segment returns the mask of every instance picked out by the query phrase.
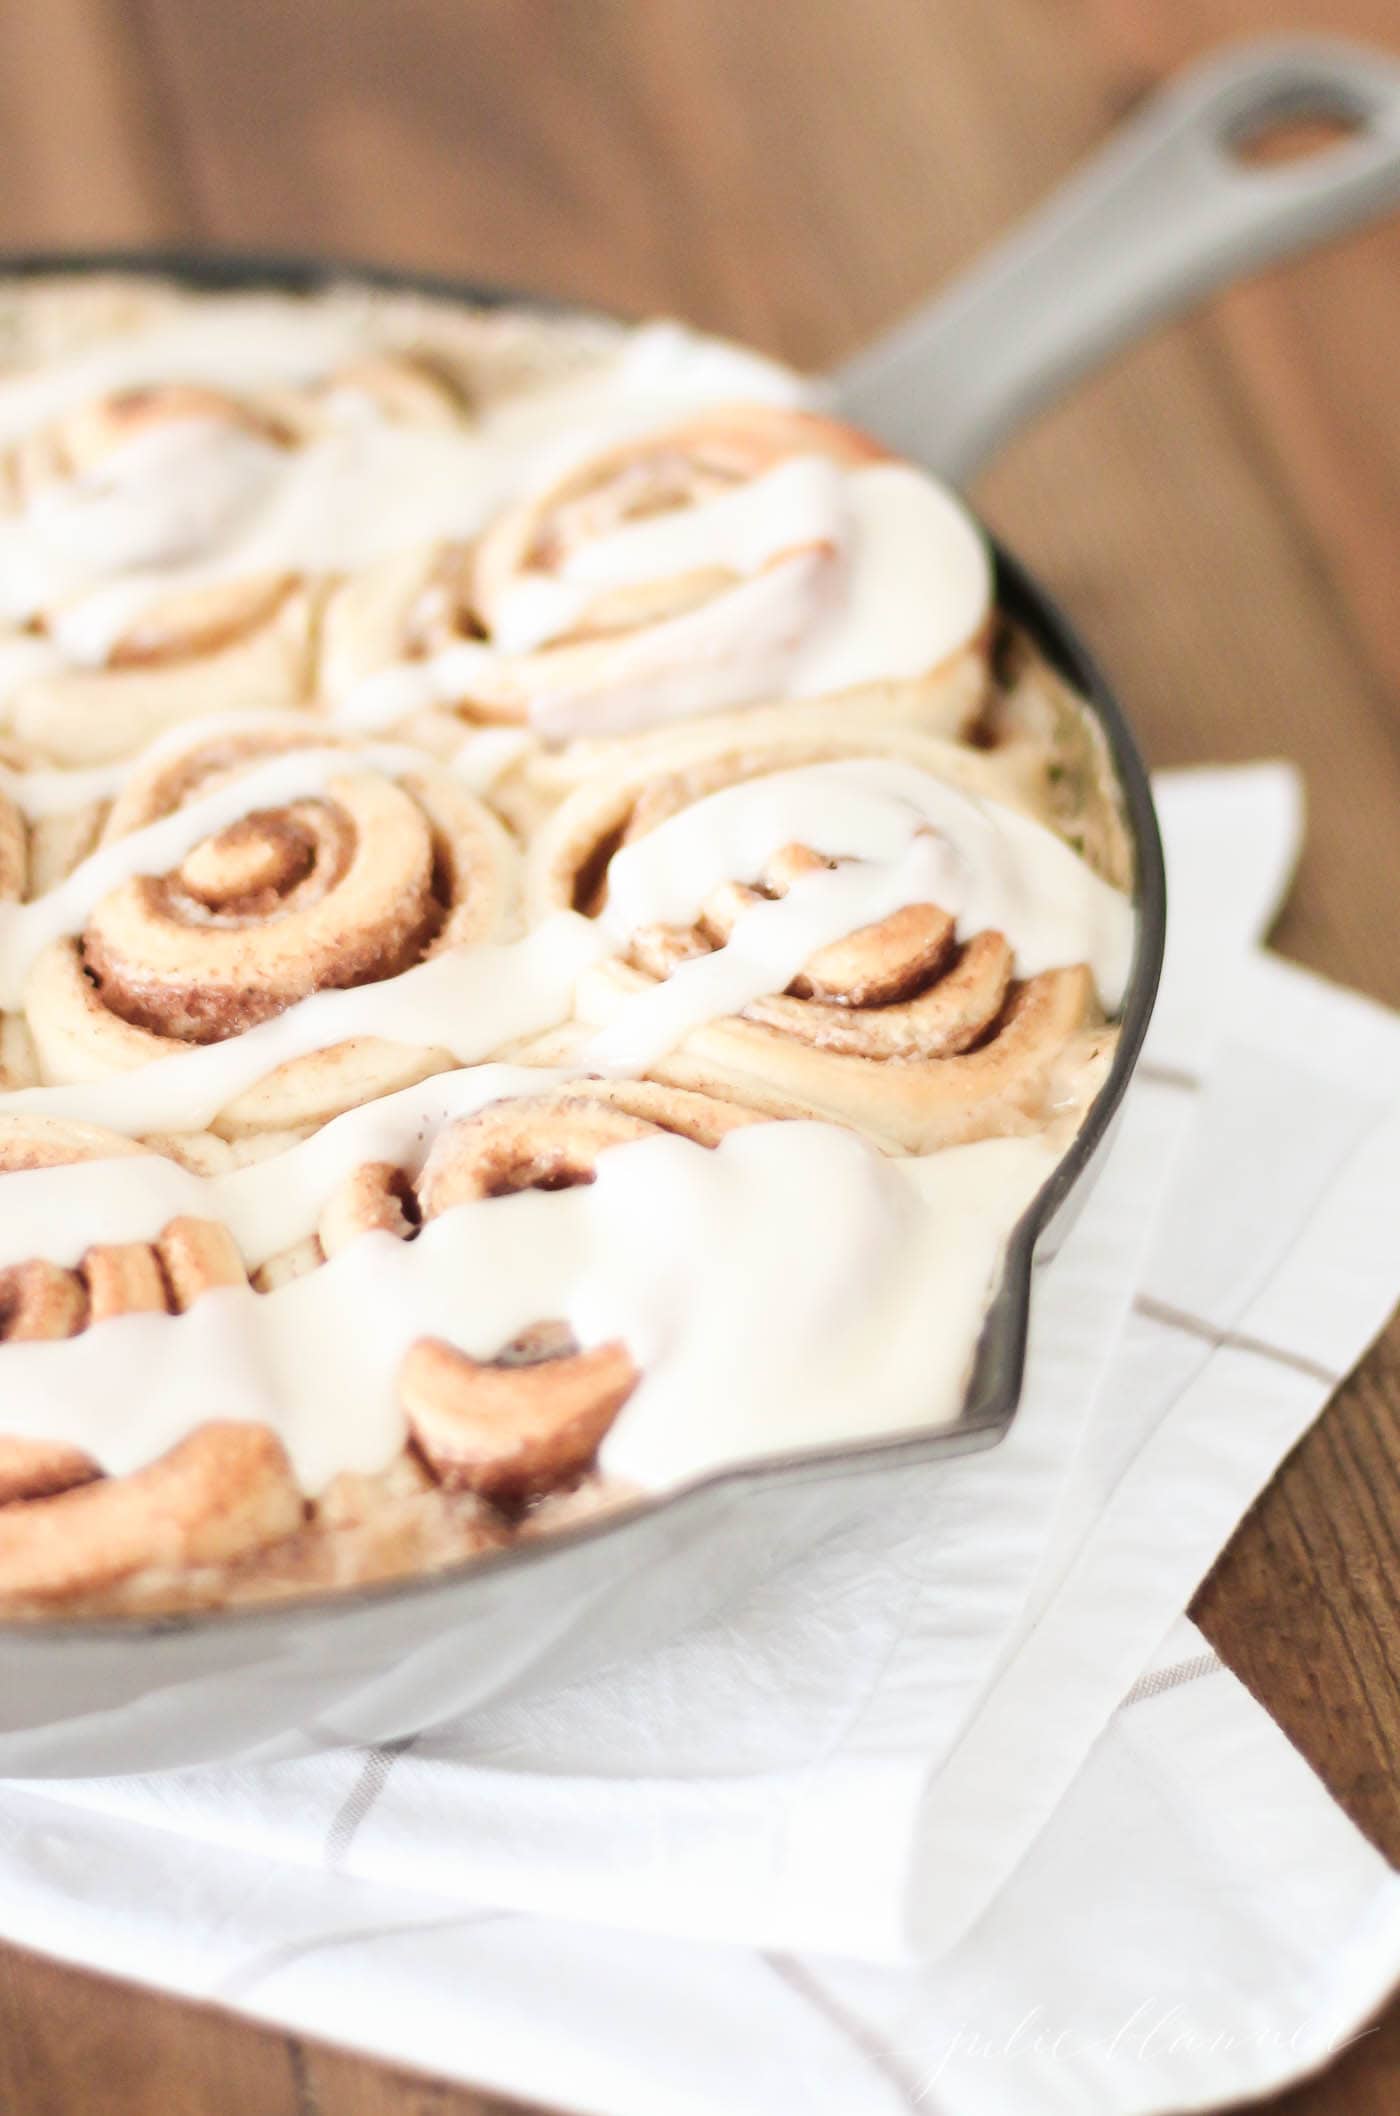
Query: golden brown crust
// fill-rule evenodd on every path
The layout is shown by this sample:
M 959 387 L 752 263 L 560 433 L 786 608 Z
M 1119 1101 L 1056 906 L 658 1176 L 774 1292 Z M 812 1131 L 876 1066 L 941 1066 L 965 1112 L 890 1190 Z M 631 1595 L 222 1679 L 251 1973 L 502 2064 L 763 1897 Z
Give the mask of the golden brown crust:
M 60 1601 L 98 1589 L 149 1567 L 170 1569 L 232 1559 L 289 1535 L 301 1524 L 305 1509 L 280 1442 L 262 1426 L 210 1421 L 151 1464 L 126 1476 L 95 1479 L 51 1497 L 34 1497 L 0 1508 L 0 1597 L 26 1603 Z
M 411 1346 L 400 1370 L 398 1386 L 416 1441 L 444 1487 L 468 1489 L 497 1502 L 521 1501 L 561 1487 L 588 1467 L 617 1414 L 636 1385 L 639 1374 L 624 1345 L 612 1341 L 584 1350 L 557 1350 L 539 1359 L 480 1362 L 441 1340 L 424 1339 Z

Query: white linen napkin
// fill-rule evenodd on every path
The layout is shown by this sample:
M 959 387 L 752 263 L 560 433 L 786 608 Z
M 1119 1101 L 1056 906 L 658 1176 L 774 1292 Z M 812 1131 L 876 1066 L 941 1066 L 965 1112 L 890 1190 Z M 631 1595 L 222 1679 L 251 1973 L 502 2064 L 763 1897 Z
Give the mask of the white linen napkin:
M 1294 2077 L 1358 2027 L 1400 1969 L 1400 1886 L 1179 1613 L 1239 1517 L 1382 1322 L 1400 1284 L 1400 1020 L 1254 951 L 1297 851 L 1298 789 L 1283 767 L 1173 775 L 1159 785 L 1173 894 L 1169 975 L 1114 1159 L 1038 1289 L 1027 1393 L 1011 1436 L 990 1453 L 927 1466 L 882 1517 L 830 1542 L 697 1633 L 553 1696 L 507 1704 L 399 1745 L 135 1780 L 0 1787 L 0 1930 L 14 1940 L 440 2072 L 583 2111 L 845 2115 L 914 2108 L 961 2116 L 1111 2116 L 1213 2106 Z

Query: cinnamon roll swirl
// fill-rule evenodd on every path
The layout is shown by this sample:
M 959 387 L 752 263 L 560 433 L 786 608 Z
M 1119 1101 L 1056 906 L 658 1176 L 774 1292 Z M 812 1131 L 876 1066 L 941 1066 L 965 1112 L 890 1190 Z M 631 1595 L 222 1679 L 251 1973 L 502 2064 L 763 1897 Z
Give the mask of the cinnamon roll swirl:
M 518 856 L 507 829 L 448 771 L 407 751 L 392 770 L 347 742 L 326 751 L 306 723 L 257 723 L 207 737 L 135 769 L 110 806 L 93 857 L 68 880 L 69 888 L 114 849 L 158 835 L 160 825 L 244 780 L 254 790 L 269 763 L 307 753 L 328 765 L 298 799 L 232 798 L 233 819 L 200 835 L 154 873 L 143 859 L 126 879 L 93 895 L 75 927 L 41 948 L 24 983 L 18 1026 L 32 1047 L 35 1084 L 92 1081 L 238 1036 L 318 993 L 379 983 L 452 950 L 505 938 L 518 928 Z M 447 1051 L 367 1034 L 275 1065 L 220 1110 L 214 1127 L 228 1135 L 314 1124 L 373 1095 L 391 1092 L 452 1062 Z
M 878 703 L 889 690 L 879 653 L 862 634 L 890 617 L 877 609 L 868 581 L 874 537 L 861 516 L 860 472 L 914 480 L 865 435 L 832 419 L 780 406 L 728 406 L 615 445 L 509 505 L 474 542 L 404 559 L 350 583 L 329 605 L 323 630 L 323 690 L 350 716 L 385 724 L 422 705 L 448 705 L 470 722 L 529 724 L 549 742 L 614 733 L 786 695 L 838 690 L 857 703 Z M 903 493 L 909 539 L 953 542 L 961 577 L 947 607 L 893 648 L 908 710 L 935 732 L 969 732 L 988 695 L 989 579 L 981 539 L 929 489 Z
M 738 1099 L 769 1114 L 819 1117 L 853 1125 L 888 1147 L 920 1154 L 968 1141 L 1038 1131 L 1057 1119 L 1071 1129 L 1104 1076 L 1115 1040 L 1089 964 L 1063 960 L 1026 974 L 1005 931 L 976 926 L 935 900 L 909 902 L 818 947 L 774 990 L 759 982 L 738 1008 L 679 1020 L 676 1036 L 630 1056 L 660 1081 Z M 997 817 L 1012 819 L 1033 850 L 1076 868 L 1113 912 L 1122 901 L 1045 827 L 997 797 L 1005 791 L 996 756 L 952 747 L 904 729 L 812 742 L 811 731 L 787 727 L 767 745 L 680 743 L 666 770 L 658 743 L 637 769 L 577 790 L 558 810 L 535 842 L 532 887 L 537 908 L 566 905 L 608 925 L 612 877 L 634 848 L 690 811 L 750 786 L 768 843 L 760 860 L 710 887 L 691 918 L 609 926 L 617 950 L 581 975 L 577 1026 L 533 1046 L 539 1058 L 614 1062 L 608 1030 L 648 1006 L 669 978 L 728 948 L 744 915 L 845 864 L 838 845 L 816 847 L 785 836 L 783 794 L 809 771 L 849 770 L 853 784 L 872 757 L 939 790 L 955 788 L 972 827 L 968 843 L 952 845 L 948 878 L 963 887 L 962 863 L 1003 858 Z

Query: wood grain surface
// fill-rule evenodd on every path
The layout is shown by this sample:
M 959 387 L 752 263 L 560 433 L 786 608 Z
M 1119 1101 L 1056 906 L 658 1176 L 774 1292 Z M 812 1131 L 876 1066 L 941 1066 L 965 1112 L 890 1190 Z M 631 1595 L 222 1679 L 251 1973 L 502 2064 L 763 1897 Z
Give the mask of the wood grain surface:
M 0 247 L 171 239 L 320 249 L 503 279 L 638 311 L 669 309 L 807 364 L 832 360 L 936 284 L 1035 200 L 1173 67 L 1226 37 L 1260 29 L 1328 28 L 1400 47 L 1396 0 L 1389 0 L 618 0 L 46 0 L 0 13 Z M 1289 754 L 1306 770 L 1311 820 L 1304 870 L 1277 939 L 1287 953 L 1394 1003 L 1400 992 L 1400 220 L 1231 294 L 1123 359 L 1007 452 L 975 497 L 1060 596 L 1109 665 L 1157 763 Z M 1196 1614 L 1211 1638 L 1378 1846 L 1400 1858 L 1400 1331 L 1393 1327 L 1271 1486 L 1202 1590 Z M 7 2116 L 226 2116 L 486 2116 L 497 2104 L 11 1952 L 0 1953 L 0 2110 Z M 1292 2116 L 1393 2116 L 1400 2103 L 1400 2013 L 1394 2013 L 1323 2076 L 1272 2104 Z

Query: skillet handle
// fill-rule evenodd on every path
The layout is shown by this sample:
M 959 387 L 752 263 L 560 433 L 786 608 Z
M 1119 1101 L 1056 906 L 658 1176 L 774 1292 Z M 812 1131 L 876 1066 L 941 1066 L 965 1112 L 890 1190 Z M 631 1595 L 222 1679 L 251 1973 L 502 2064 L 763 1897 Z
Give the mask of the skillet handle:
M 862 352 L 832 377 L 841 409 L 902 452 L 959 481 L 968 478 L 1006 437 L 1119 347 L 1232 278 L 1348 229 L 1400 203 L 1400 63 L 1388 56 L 1331 39 L 1300 38 L 1238 45 L 1179 76 L 1055 194 L 943 293 Z M 1344 138 L 1301 158 L 1266 164 L 1243 160 L 1237 147 L 1276 124 L 1297 119 L 1328 119 L 1350 127 Z

